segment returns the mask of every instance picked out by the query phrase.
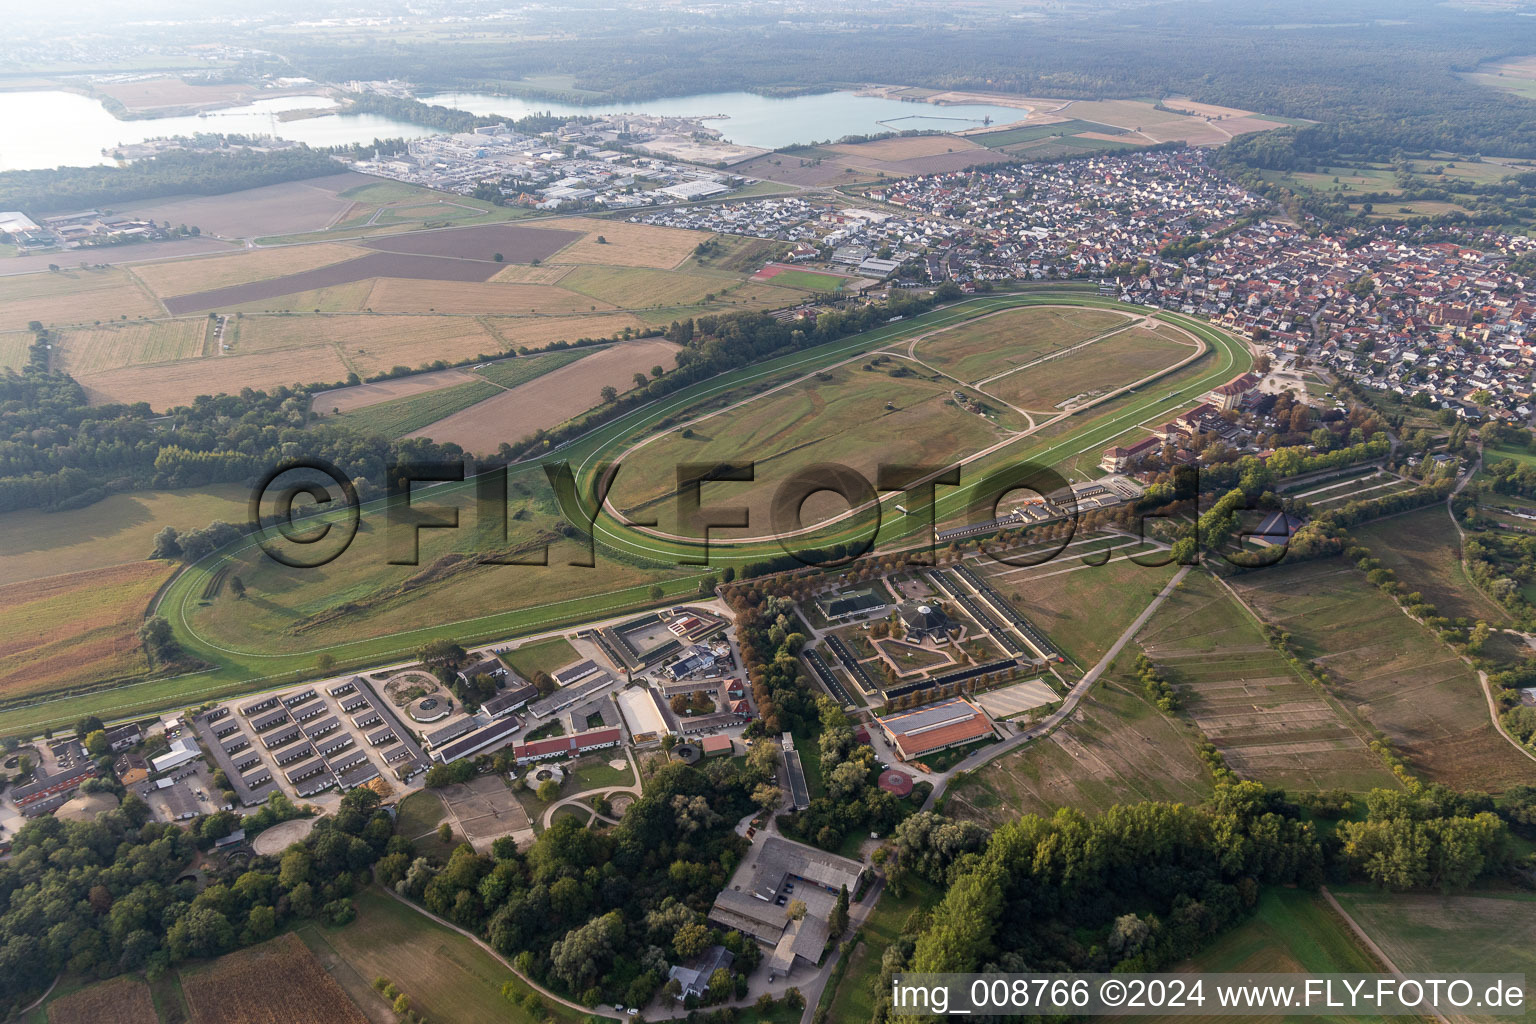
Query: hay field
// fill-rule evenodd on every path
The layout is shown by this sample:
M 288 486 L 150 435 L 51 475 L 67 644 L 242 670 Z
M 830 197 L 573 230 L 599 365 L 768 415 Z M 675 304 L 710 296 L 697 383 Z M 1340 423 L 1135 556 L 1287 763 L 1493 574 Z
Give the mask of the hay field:
M 673 269 L 689 256 L 699 244 L 713 237 L 712 233 L 652 225 L 584 218 L 573 218 L 547 221 L 526 226 L 543 230 L 580 231 L 585 234 L 550 257 L 546 262 L 557 264 L 586 264 Z M 597 243 L 598 236 L 606 238 L 606 244 Z
M 48 1003 L 47 1014 L 48 1024 L 160 1024 L 148 985 L 137 977 L 125 976 L 94 984 Z
M 30 321 L 37 320 L 48 326 L 89 323 L 96 320 L 116 320 L 123 316 L 133 319 L 164 316 L 165 311 L 126 271 L 116 268 L 79 270 L 67 268 L 57 272 L 0 278 L 0 331 L 24 330 Z
M 324 243 L 310 245 L 248 250 L 211 256 L 134 265 L 133 271 L 152 291 L 163 297 L 184 295 L 302 272 L 364 255 L 359 249 L 339 244 Z
M 974 382 L 1060 349 L 1071 347 L 1104 332 L 1129 323 L 1130 319 L 1124 314 L 1106 310 L 1058 308 L 1024 308 L 983 316 L 931 334 L 917 341 L 915 351 L 916 357 L 960 380 Z
M 399 365 L 416 366 L 439 358 L 455 361 L 498 352 L 503 347 L 484 325 L 471 316 L 356 315 L 294 316 L 248 316 L 239 322 L 234 344 L 236 354 L 250 354 L 331 344 L 344 359 L 357 365 L 360 375 L 371 375 Z
M 662 532 L 678 532 L 674 495 L 678 464 L 755 460 L 756 482 L 730 485 L 730 503 L 749 507 L 755 534 L 769 530 L 771 496 L 779 485 L 797 471 L 815 463 L 836 462 L 850 466 L 872 481 L 881 463 L 925 464 L 934 460 L 955 460 L 998 439 L 999 433 L 987 419 L 962 411 L 951 399 L 952 384 L 916 376 L 892 377 L 888 371 L 902 365 L 889 360 L 884 366 L 865 370 L 856 362 L 829 369 L 754 398 L 739 407 L 686 422 L 627 453 L 610 496 L 615 508 L 648 516 L 655 513 Z M 734 390 L 721 398 L 722 403 L 739 401 L 744 393 Z M 840 511 L 847 506 L 839 499 L 828 499 Z M 807 508 L 805 526 L 817 520 Z
M 1103 394 L 1167 368 L 1194 354 L 1196 350 L 1192 343 L 1181 343 L 1140 327 L 1112 335 L 1070 355 L 1027 368 L 985 384 L 985 391 L 1020 408 L 1044 410 L 1057 407 L 1076 396 Z
M 1257 622 L 1209 575 L 1193 572 L 1139 633 L 1136 641 L 1173 684 L 1180 703 L 1179 714 L 1199 726 L 1237 774 L 1275 786 L 1313 790 L 1340 787 L 1357 793 L 1375 787 L 1398 788 L 1393 775 L 1368 747 L 1370 734 L 1343 706 L 1315 688 L 1266 642 Z
M 172 362 L 200 357 L 208 340 L 209 322 L 204 316 L 160 321 L 113 324 L 67 331 L 63 334 L 56 348 L 56 367 L 77 375 L 137 365 Z
M 541 349 L 554 342 L 563 340 L 573 342 L 581 338 L 612 338 L 620 336 L 626 328 L 636 331 L 650 325 L 646 320 L 627 312 L 551 317 L 503 316 L 486 316 L 483 322 L 507 347 Z
M 0 333 L 0 371 L 7 368 L 19 372 L 27 365 L 30 357 L 30 348 L 36 338 L 28 331 L 11 332 Z
M 592 297 L 603 304 L 626 308 L 645 306 L 672 306 L 693 305 L 704 301 L 706 295 L 719 294 L 736 282 L 719 278 L 638 267 L 603 267 L 587 265 L 573 268 L 560 281 L 561 287 Z
M 569 266 L 544 264 L 539 266 L 520 264 L 509 264 L 493 276 L 489 281 L 501 284 L 521 284 L 552 285 L 557 283 L 573 269 Z
M 632 375 L 647 372 L 655 364 L 673 368 L 678 345 L 658 339 L 646 339 L 616 344 L 479 403 L 410 434 L 438 441 L 457 443 L 468 451 L 479 453 L 494 452 L 502 442 L 514 443 L 541 429 L 551 428 L 601 403 L 601 388 L 611 385 L 621 393 L 633 389 Z
M 143 674 L 149 667 L 137 635 L 146 608 L 161 583 L 173 574 L 175 566 L 160 562 L 137 561 L 107 568 L 0 586 L 0 696 L 5 698 Z
M 83 508 L 58 511 L 23 510 L 0 514 L 0 534 L 7 542 L 0 550 L 0 585 L 111 566 L 144 559 L 152 550 L 154 534 L 167 525 L 182 529 L 201 528 L 218 519 L 237 524 L 247 516 L 248 489 L 242 484 L 231 483 L 193 489 L 118 493 Z
M 214 196 L 159 200 L 132 206 L 122 212 L 165 222 L 199 226 L 204 233 L 231 238 L 242 238 L 322 229 L 338 219 L 353 207 L 353 201 L 339 194 L 346 190 L 378 180 L 352 171 L 332 175 L 283 183 Z
M 1391 569 L 1409 592 L 1418 591 L 1443 615 L 1450 618 L 1483 619 L 1493 626 L 1510 625 L 1508 612 L 1479 590 L 1462 569 L 1458 534 L 1445 507 L 1438 505 L 1356 528 L 1352 532 L 1386 567 Z
M 370 1024 L 364 1015 L 297 936 L 289 932 L 260 945 L 223 956 L 207 966 L 179 972 L 192 1024 Z
M 554 286 L 389 278 L 381 278 L 376 280 L 364 304 L 365 308 L 381 312 L 507 313 L 528 314 L 589 311 L 593 308 L 613 308 L 610 304 Z
M 145 401 L 158 411 L 189 403 L 192 397 L 202 394 L 235 393 L 245 386 L 265 390 L 283 384 L 331 383 L 344 380 L 350 369 L 330 344 L 322 344 L 300 348 L 243 355 L 228 355 L 155 366 L 134 366 L 80 375 L 78 379 L 92 404 Z
M 1239 593 L 1268 621 L 1291 633 L 1292 645 L 1303 659 L 1317 662 L 1329 675 L 1331 693 L 1388 737 L 1420 778 L 1458 788 L 1498 791 L 1516 783 L 1536 784 L 1536 764 L 1514 749 L 1493 727 L 1479 681 L 1471 669 L 1421 625 L 1402 613 L 1395 601 L 1367 583 L 1362 574 L 1339 558 L 1292 564 L 1286 563 L 1238 578 Z

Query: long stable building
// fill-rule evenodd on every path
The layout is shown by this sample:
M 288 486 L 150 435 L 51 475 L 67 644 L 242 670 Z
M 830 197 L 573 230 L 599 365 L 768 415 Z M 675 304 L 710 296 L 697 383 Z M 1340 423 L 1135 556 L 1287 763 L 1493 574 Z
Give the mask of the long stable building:
M 982 739 L 993 734 L 992 723 L 983 710 L 964 698 L 957 697 L 877 720 L 902 759 L 909 760 Z

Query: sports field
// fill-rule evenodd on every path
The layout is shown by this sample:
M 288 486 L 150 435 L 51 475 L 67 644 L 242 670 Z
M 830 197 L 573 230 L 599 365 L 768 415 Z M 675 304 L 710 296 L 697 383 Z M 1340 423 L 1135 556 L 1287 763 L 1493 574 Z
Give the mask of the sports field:
M 776 286 L 801 289 L 819 292 L 831 292 L 839 290 L 849 283 L 851 279 L 837 275 L 801 269 L 788 265 L 776 263 L 770 263 L 751 277 L 749 281 L 761 283 L 771 283 Z
M 1058 409 L 1068 404 L 1107 393 L 1168 368 L 1196 354 L 1195 344 L 1160 332 L 1141 328 L 1133 328 L 1104 338 L 1067 356 L 1022 369 L 983 384 L 985 391 L 1017 407 L 1032 410 Z
M 1359 793 L 1375 787 L 1396 788 L 1397 782 L 1379 758 L 1369 750 L 1370 733 L 1336 700 L 1315 688 L 1267 643 L 1258 623 L 1206 573 L 1192 573 L 1138 634 L 1137 642 L 1173 685 L 1180 704 L 1179 713 L 1194 723 L 1221 752 L 1235 773 L 1279 787 L 1312 790 L 1340 788 Z
M 1006 310 L 934 332 L 916 342 L 914 352 L 918 358 L 960 380 L 973 383 L 1031 361 L 1044 355 L 1080 344 L 1107 331 L 1128 325 L 1132 321 L 1124 314 L 1107 310 L 1061 307 L 1057 308 L 1030 308 Z
M 149 667 L 137 634 L 145 611 L 159 586 L 171 575 L 173 567 L 165 563 L 138 561 L 112 567 L 0 586 L 0 701 L 69 686 L 81 686 L 145 674 Z
M 748 508 L 752 523 L 765 530 L 771 520 L 770 501 L 775 490 L 798 471 L 817 463 L 834 462 L 850 466 L 872 481 L 879 465 L 955 459 L 984 447 L 1001 437 L 988 421 L 954 405 L 947 382 L 925 379 L 912 373 L 905 361 L 888 360 L 882 367 L 853 363 L 823 371 L 757 398 L 737 408 L 688 420 L 667 434 L 626 454 L 609 500 L 625 513 L 656 515 L 661 533 L 679 533 L 676 503 L 668 500 L 675 491 L 679 465 L 749 460 L 756 462 L 756 482 L 710 488 L 723 499 Z M 893 377 L 890 371 L 906 367 L 909 376 Z
M 1419 777 L 1459 788 L 1499 791 L 1516 783 L 1536 784 L 1536 764 L 1519 753 L 1494 729 L 1480 684 L 1472 669 L 1342 559 L 1323 559 L 1301 563 L 1286 563 L 1237 579 L 1238 590 L 1266 620 L 1289 632 L 1302 658 L 1316 662 L 1329 673 L 1331 692 L 1387 736 Z

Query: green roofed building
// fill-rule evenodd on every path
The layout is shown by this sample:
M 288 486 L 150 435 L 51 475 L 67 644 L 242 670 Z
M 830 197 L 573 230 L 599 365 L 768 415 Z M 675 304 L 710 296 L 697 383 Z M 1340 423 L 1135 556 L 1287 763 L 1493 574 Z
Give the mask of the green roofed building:
M 829 621 L 865 612 L 871 612 L 885 608 L 889 601 L 872 588 L 866 588 L 858 590 L 845 591 L 818 599 L 817 605 Z

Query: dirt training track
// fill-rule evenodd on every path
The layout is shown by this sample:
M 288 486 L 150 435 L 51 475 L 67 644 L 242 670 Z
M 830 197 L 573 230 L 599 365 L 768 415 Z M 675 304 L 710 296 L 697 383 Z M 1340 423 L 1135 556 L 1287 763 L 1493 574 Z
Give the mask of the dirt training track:
M 365 248 L 376 250 L 344 261 L 292 274 L 168 298 L 164 306 L 174 316 L 248 303 L 380 277 L 463 282 L 486 282 L 509 263 L 525 263 L 548 257 L 579 237 L 581 233 L 556 230 L 537 230 L 511 225 L 487 225 L 473 228 L 421 232 L 364 243 Z M 494 260 L 497 253 L 502 254 L 506 263 Z

